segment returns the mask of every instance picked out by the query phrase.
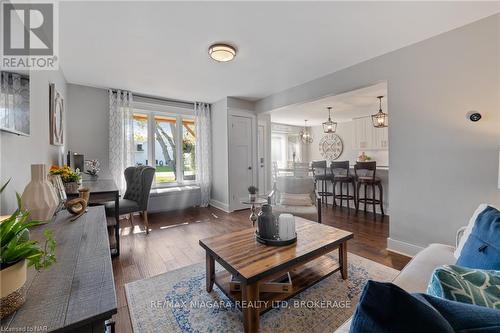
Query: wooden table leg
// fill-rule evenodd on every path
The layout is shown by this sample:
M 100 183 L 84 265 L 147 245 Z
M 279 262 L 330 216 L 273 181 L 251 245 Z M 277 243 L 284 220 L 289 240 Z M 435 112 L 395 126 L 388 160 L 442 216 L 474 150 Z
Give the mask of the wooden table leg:
M 206 288 L 207 292 L 211 292 L 212 291 L 215 280 L 215 261 L 213 257 L 207 252 L 206 255 Z
M 339 247 L 339 259 L 341 267 L 341 275 L 344 280 L 348 278 L 348 272 L 347 253 L 347 242 L 342 242 L 340 246 Z
M 259 314 L 260 310 L 259 301 L 259 291 L 257 282 L 252 284 L 242 284 L 243 317 L 244 331 L 246 333 L 254 333 L 258 332 L 259 328 Z
M 120 216 L 119 211 L 119 194 L 120 193 L 116 192 L 115 197 L 115 220 L 116 222 L 114 230 L 115 231 L 116 245 L 116 249 L 115 256 L 119 256 L 120 254 L 120 246 L 119 227 L 119 221 L 120 223 L 119 216 Z

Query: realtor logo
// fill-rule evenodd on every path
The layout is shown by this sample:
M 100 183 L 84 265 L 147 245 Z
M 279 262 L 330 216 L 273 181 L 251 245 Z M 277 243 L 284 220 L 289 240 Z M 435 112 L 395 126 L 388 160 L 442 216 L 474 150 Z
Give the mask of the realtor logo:
M 39 1 L 35 2 L 25 1 L 2 1 L 1 6 L 2 29 L 1 36 L 2 57 L 0 65 L 1 69 L 18 70 L 51 70 L 58 69 L 57 44 L 58 31 L 57 18 L 57 3 L 50 1 Z

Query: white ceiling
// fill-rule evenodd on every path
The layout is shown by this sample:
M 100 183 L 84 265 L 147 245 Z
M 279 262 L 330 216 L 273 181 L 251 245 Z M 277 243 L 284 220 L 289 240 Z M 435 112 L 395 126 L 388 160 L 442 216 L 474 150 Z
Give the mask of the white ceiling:
M 68 82 L 93 86 L 127 89 L 135 92 L 184 100 L 213 102 L 227 96 L 256 100 L 385 53 L 414 43 L 485 17 L 500 11 L 499 2 L 257 2 L 76 2 L 60 2 L 60 51 L 61 67 Z M 238 47 L 238 55 L 234 61 L 227 63 L 216 63 L 207 56 L 207 47 L 217 41 L 231 42 Z
M 387 82 L 381 82 L 381 83 L 349 92 L 324 98 L 314 101 L 302 104 L 288 106 L 271 111 L 271 121 L 275 123 L 280 123 L 289 125 L 304 126 L 304 120 L 308 119 L 308 126 L 316 126 L 320 125 L 328 119 L 328 106 L 332 106 L 332 120 L 336 122 L 345 122 L 357 118 L 372 115 L 379 111 L 379 104 L 377 96 L 384 96 L 382 104 L 382 110 L 387 113 Z

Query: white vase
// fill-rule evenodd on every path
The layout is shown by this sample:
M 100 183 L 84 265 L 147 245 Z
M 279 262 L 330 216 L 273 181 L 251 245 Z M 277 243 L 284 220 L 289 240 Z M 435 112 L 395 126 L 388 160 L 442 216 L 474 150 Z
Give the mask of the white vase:
M 52 184 L 48 181 L 46 168 L 45 164 L 31 164 L 31 181 L 24 190 L 22 197 L 23 208 L 30 212 L 29 218 L 33 220 L 51 220 L 58 206 L 59 202 L 55 189 Z
M 1 303 L 0 318 L 4 318 L 21 307 L 24 303 L 26 298 L 26 290 L 24 286 L 27 278 L 27 265 L 26 260 L 22 260 L 4 269 L 0 270 L 0 291 Z

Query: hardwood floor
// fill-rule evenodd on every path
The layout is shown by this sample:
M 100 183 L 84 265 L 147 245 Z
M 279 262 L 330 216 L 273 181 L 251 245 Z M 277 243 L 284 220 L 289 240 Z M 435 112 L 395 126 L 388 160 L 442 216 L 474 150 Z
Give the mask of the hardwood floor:
M 132 332 L 124 288 L 126 283 L 149 277 L 196 263 L 205 261 L 205 252 L 198 243 L 199 239 L 247 228 L 251 225 L 248 219 L 249 210 L 240 211 L 229 214 L 214 208 L 191 208 L 185 210 L 163 213 L 149 214 L 150 233 L 146 236 L 140 216 L 133 216 L 133 226 L 126 220 L 121 220 L 121 253 L 119 257 L 113 259 L 113 268 L 118 301 L 118 314 L 113 317 L 116 324 L 116 332 Z M 401 270 L 411 258 L 386 251 L 386 240 L 389 234 L 389 219 L 386 215 L 382 221 L 380 215 L 375 222 L 372 214 L 365 214 L 361 212 L 357 215 L 352 210 L 349 215 L 346 208 L 334 208 L 330 207 L 323 207 L 323 223 L 353 232 L 355 237 L 348 243 L 348 251 L 380 263 Z

